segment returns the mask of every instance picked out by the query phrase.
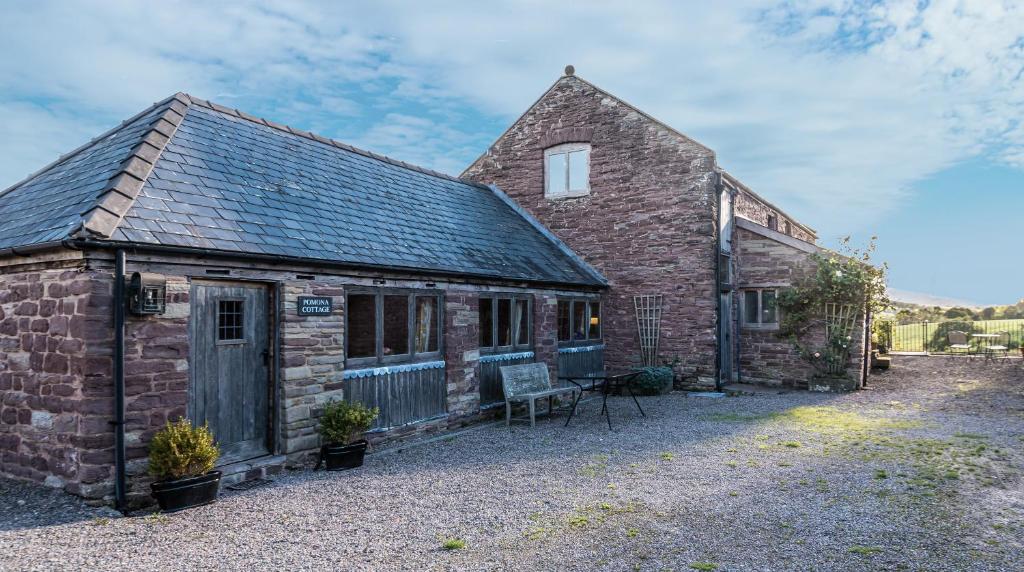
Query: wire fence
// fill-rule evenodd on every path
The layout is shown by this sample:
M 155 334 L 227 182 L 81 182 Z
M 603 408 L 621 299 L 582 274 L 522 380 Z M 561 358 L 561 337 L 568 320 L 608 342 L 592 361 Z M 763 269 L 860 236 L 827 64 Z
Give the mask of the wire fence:
M 962 332 L 967 335 L 969 344 L 976 350 L 981 351 L 987 345 L 997 344 L 998 338 L 986 337 L 1006 332 L 1009 336 L 1009 349 L 1015 351 L 1024 344 L 1024 319 L 1012 319 L 1010 320 L 984 320 L 972 321 L 954 320 L 938 322 L 923 322 L 904 324 L 898 324 L 892 321 L 883 322 L 876 332 L 876 342 L 894 352 L 923 353 L 948 353 L 950 348 L 949 332 Z

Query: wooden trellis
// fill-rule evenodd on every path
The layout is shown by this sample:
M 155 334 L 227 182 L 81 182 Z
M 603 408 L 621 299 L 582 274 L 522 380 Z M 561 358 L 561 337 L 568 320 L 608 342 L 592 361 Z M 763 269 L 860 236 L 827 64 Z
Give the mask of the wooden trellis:
M 851 337 L 857 316 L 854 306 L 849 304 L 825 303 L 826 334 L 830 340 L 834 334 L 840 335 L 844 337 Z
M 838 374 L 845 371 L 849 355 L 849 348 L 852 343 L 852 336 L 857 317 L 857 312 L 855 306 L 848 304 L 826 303 L 824 310 L 827 340 L 832 340 L 834 335 L 843 338 L 847 341 L 846 349 L 836 362 L 829 364 L 829 372 Z
M 641 353 L 641 358 L 644 366 L 656 366 L 660 333 L 660 326 L 662 310 L 662 295 L 658 295 L 646 295 L 634 296 L 634 301 Z

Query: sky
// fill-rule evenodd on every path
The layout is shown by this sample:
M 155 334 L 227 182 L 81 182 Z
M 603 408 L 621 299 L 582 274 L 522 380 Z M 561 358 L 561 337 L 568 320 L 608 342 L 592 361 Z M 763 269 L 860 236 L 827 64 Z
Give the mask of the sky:
M 560 76 L 565 65 L 573 63 L 579 75 L 714 149 L 720 164 L 759 193 L 817 231 L 828 247 L 849 234 L 858 245 L 878 235 L 876 261 L 889 263 L 891 287 L 979 304 L 1011 304 L 1024 295 L 1024 139 L 1024 0 L 858 2 L 847 0 L 691 2 L 339 2 L 73 1 L 1 3 L 0 68 L 0 188 L 4 188 L 158 100 L 180 91 L 450 174 L 460 173 Z

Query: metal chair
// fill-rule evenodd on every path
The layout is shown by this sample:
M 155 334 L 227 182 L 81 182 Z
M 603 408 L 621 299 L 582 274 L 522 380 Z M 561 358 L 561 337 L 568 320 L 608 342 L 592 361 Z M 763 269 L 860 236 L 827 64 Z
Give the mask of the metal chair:
M 950 355 L 964 355 L 971 356 L 972 354 L 968 336 L 965 332 L 959 331 L 949 331 L 947 335 L 948 344 Z
M 996 332 L 997 337 L 993 339 L 995 342 L 984 346 L 984 350 L 986 359 L 994 359 L 996 355 L 1001 353 L 1004 360 L 1008 358 L 1010 336 L 1009 332 Z

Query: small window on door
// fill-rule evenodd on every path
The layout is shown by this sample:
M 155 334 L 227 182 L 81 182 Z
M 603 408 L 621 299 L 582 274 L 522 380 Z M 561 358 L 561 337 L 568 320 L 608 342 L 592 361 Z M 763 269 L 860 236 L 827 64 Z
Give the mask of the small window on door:
M 243 314 L 243 300 L 222 299 L 218 301 L 217 329 L 218 331 L 217 340 L 231 342 L 244 341 Z

